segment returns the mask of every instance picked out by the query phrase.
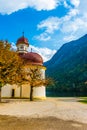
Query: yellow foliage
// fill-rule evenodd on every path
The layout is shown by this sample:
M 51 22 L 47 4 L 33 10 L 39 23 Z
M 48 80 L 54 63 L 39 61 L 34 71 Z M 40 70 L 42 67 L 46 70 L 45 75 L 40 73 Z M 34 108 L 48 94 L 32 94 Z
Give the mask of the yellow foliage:
M 11 46 L 8 42 L 2 41 L 0 41 L 0 84 L 1 88 L 4 84 L 8 83 L 11 84 L 18 83 L 22 83 L 24 81 L 25 77 L 25 72 L 23 70 L 23 62 L 15 51 L 11 50 Z

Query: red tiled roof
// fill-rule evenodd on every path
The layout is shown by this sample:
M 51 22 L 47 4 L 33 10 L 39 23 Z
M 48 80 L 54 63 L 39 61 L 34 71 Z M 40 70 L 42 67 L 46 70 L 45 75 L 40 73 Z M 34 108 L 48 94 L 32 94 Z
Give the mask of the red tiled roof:
M 25 44 L 29 46 L 28 39 L 23 36 L 22 37 L 18 39 L 16 45 L 20 44 L 22 44 L 20 43 Z
M 31 64 L 39 65 L 43 65 L 43 60 L 41 56 L 37 53 L 31 52 L 27 52 L 29 53 L 20 54 L 22 53 L 19 54 L 21 58 L 25 60 L 26 63 Z

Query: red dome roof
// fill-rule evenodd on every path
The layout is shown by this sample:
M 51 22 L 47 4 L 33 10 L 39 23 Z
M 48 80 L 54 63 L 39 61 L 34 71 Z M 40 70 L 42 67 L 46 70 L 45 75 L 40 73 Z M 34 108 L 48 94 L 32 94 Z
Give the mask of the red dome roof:
M 43 61 L 42 57 L 38 54 L 33 52 L 29 52 L 21 55 L 20 53 L 21 59 L 22 57 L 25 61 L 26 62 L 29 64 L 42 65 L 43 65 Z
M 29 46 L 28 39 L 23 36 L 22 37 L 18 39 L 16 45 L 20 44 L 22 44 L 20 43 L 25 44 Z

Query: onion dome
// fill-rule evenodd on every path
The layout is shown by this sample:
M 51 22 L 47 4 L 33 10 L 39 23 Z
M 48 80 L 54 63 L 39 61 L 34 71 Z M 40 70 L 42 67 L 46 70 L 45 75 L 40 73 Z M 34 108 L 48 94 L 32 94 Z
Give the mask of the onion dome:
M 28 39 L 23 36 L 21 37 L 17 40 L 17 41 L 16 45 L 23 44 L 27 44 L 25 45 L 29 46 Z
M 23 59 L 24 59 L 25 63 L 31 64 L 34 65 L 43 65 L 43 60 L 41 56 L 37 53 L 31 52 L 26 53 L 19 56 Z

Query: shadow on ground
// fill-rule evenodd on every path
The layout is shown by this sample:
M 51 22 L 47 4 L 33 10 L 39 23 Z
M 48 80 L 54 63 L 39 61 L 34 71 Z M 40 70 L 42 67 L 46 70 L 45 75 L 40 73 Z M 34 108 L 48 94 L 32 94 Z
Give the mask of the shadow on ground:
M 4 116 L 0 115 L 0 130 L 87 130 L 87 124 L 77 123 L 79 122 L 67 121 L 61 120 L 54 117 L 36 118 L 20 117 Z

